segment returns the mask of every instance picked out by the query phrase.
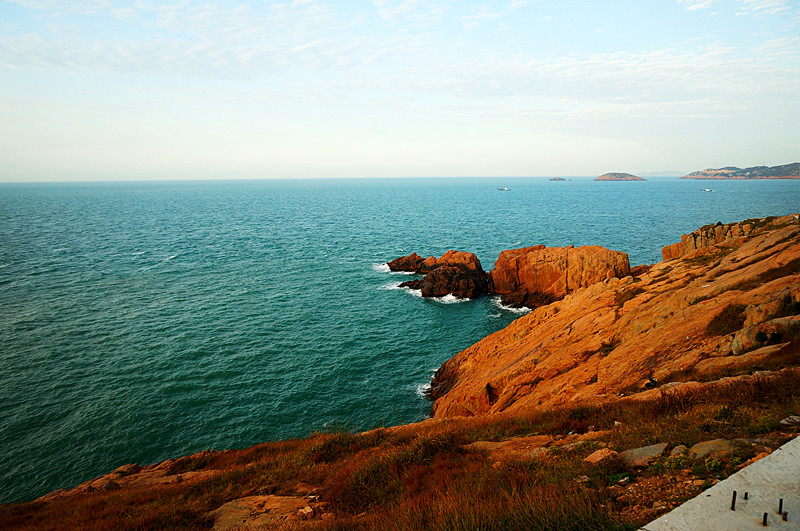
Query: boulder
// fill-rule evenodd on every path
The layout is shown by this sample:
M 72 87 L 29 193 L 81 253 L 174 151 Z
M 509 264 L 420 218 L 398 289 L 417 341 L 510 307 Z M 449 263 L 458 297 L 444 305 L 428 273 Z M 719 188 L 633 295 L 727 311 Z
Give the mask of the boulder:
M 456 266 L 442 266 L 429 273 L 422 280 L 414 280 L 401 283 L 400 286 L 421 290 L 423 297 L 440 297 L 451 294 L 459 298 L 475 298 L 488 292 L 488 282 L 484 274 L 460 268 Z
M 728 457 L 733 451 L 733 446 L 731 441 L 723 439 L 714 439 L 716 440 L 706 441 L 696 444 L 689 449 L 689 456 L 695 459 L 703 459 L 707 457 Z
M 621 278 L 630 274 L 630 267 L 627 253 L 612 251 L 601 246 L 565 247 L 546 248 L 543 244 L 538 246 L 507 250 L 500 253 L 494 268 L 489 274 L 491 291 L 502 295 L 511 294 L 504 302 L 510 305 L 518 305 L 528 297 L 534 297 L 535 307 L 543 304 L 535 304 L 537 296 L 540 300 L 559 300 L 574 291 L 615 277 Z
M 667 447 L 667 443 L 660 443 L 652 445 L 638 448 L 625 451 L 618 454 L 619 460 L 626 466 L 630 468 L 647 466 L 653 460 L 662 454 Z
M 231 530 L 242 530 L 276 528 L 282 525 L 288 525 L 289 521 L 301 518 L 301 510 L 308 517 L 305 508 L 309 506 L 306 499 L 283 496 L 268 495 L 266 496 L 249 496 L 231 501 L 208 513 L 207 516 L 214 521 L 213 529 L 218 531 Z
M 424 259 L 416 253 L 413 253 L 407 256 L 399 257 L 387 263 L 387 265 L 391 271 L 416 272 L 418 271 Z
M 472 271 L 477 273 L 484 274 L 480 261 L 473 253 L 462 251 L 449 250 L 438 259 L 432 256 L 424 260 L 421 265 L 418 272 L 429 272 L 445 266 L 455 267 L 467 271 Z
M 432 256 L 423 260 L 420 256 L 414 253 L 408 256 L 395 259 L 387 264 L 392 271 L 412 271 L 419 274 L 426 274 L 422 279 L 404 282 L 399 286 L 422 290 L 422 297 L 441 297 L 447 295 L 453 295 L 459 298 L 475 298 L 488 292 L 488 280 L 477 257 L 472 253 L 461 251 L 448 250 L 442 257 L 438 258 Z
M 596 464 L 600 462 L 614 457 L 618 455 L 616 452 L 608 448 L 603 448 L 596 451 L 584 459 L 584 461 L 594 464 Z
M 672 457 L 681 456 L 686 455 L 686 454 L 688 450 L 686 446 L 684 445 L 678 445 L 671 450 L 670 455 Z
M 432 256 L 424 259 L 415 252 L 407 256 L 399 257 L 387 263 L 390 270 L 395 271 L 414 272 L 419 274 L 423 274 L 431 272 L 441 267 L 449 266 L 456 267 L 462 270 L 475 272 L 483 275 L 484 273 L 479 260 L 474 253 L 462 251 L 449 250 L 439 258 Z

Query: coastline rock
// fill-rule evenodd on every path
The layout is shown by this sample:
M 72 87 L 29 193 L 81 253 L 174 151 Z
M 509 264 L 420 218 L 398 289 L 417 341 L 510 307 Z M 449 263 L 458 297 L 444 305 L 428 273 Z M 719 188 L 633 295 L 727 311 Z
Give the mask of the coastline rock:
M 407 256 L 399 257 L 387 263 L 387 265 L 391 271 L 412 272 L 418 272 L 421 265 L 424 259 L 416 253 L 413 253 Z
M 757 166 L 745 168 L 734 167 L 712 168 L 693 172 L 680 178 L 683 179 L 713 179 L 717 180 L 722 179 L 800 179 L 800 163 L 797 162 L 773 167 L 763 166 Z
M 682 235 L 680 243 L 679 242 L 662 247 L 662 256 L 664 260 L 669 260 L 681 257 L 699 249 L 704 249 L 733 239 L 745 237 L 751 234 L 756 227 L 756 220 L 747 220 L 745 221 L 727 224 L 718 223 L 704 226 L 696 230 L 691 233 Z
M 611 173 L 606 173 L 593 180 L 597 181 L 645 181 L 645 179 L 631 174 L 618 172 L 609 172 Z
M 420 274 L 425 274 L 424 278 L 401 283 L 400 286 L 421 290 L 423 297 L 441 297 L 447 295 L 453 295 L 459 298 L 475 298 L 488 292 L 488 279 L 477 257 L 473 253 L 450 250 L 438 259 L 433 256 L 423 259 L 415 253 L 393 260 L 387 264 L 392 271 L 410 271 Z
M 794 325 L 800 317 L 800 225 L 792 215 L 753 222 L 751 233 L 666 262 L 657 263 L 639 277 L 608 278 L 587 287 L 577 288 L 561 300 L 538 308 L 452 357 L 437 370 L 431 388 L 433 417 L 475 416 L 499 412 L 550 408 L 577 403 L 596 403 L 618 399 L 621 394 L 642 394 L 648 387 L 657 396 L 661 387 L 701 376 L 708 378 L 728 370 L 751 371 L 768 364 L 785 367 L 785 360 L 800 352 L 800 326 Z M 723 323 L 724 334 L 708 333 L 712 323 L 718 328 L 728 306 L 741 307 L 745 323 Z M 519 256 L 492 272 L 492 282 L 503 285 L 501 271 L 521 271 Z M 733 355 L 747 344 L 760 349 L 765 340 L 778 346 L 744 357 Z M 714 260 L 706 260 L 706 252 L 714 255 Z
M 612 251 L 600 246 L 566 247 L 557 247 L 547 248 L 543 244 L 531 247 L 502 251 L 489 275 L 490 281 L 490 291 L 503 295 L 503 303 L 510 306 L 525 306 L 533 308 L 561 299 L 575 290 L 616 277 L 624 277 L 631 273 L 627 253 Z
M 492 272 L 484 272 L 479 260 L 473 253 L 450 250 L 438 259 L 433 256 L 424 259 L 416 253 L 393 260 L 387 264 L 392 271 L 410 271 L 419 274 L 425 274 L 425 278 L 404 282 L 399 286 L 421 290 L 422 297 L 441 297 L 449 294 L 461 298 L 474 298 L 487 293 L 501 294 L 503 304 L 507 306 L 535 308 L 549 304 L 562 298 L 573 291 L 611 278 L 628 276 L 631 272 L 627 254 L 597 246 L 547 248 L 543 244 L 531 247 L 507 250 L 500 253 Z M 639 272 L 648 270 L 640 267 Z
M 448 250 L 442 257 L 438 258 L 431 256 L 424 259 L 415 252 L 407 256 L 397 258 L 387 263 L 387 265 L 391 271 L 397 271 L 412 272 L 420 274 L 428 273 L 445 266 L 455 267 L 467 271 L 471 271 L 484 274 L 483 270 L 479 261 L 475 254 L 463 251 Z
M 459 298 L 475 298 L 488 292 L 488 280 L 483 272 L 473 271 L 454 266 L 438 267 L 422 279 L 403 282 L 399 286 L 422 290 L 422 297 L 440 297 L 451 294 Z

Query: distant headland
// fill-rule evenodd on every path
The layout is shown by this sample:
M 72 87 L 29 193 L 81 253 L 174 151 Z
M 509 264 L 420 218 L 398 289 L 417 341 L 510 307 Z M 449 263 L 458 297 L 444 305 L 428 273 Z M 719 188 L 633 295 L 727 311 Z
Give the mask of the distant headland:
M 693 172 L 680 178 L 685 179 L 789 179 L 800 179 L 800 162 L 794 162 L 789 164 L 771 167 L 765 166 L 756 166 L 743 169 L 736 167 L 711 168 Z
M 593 180 L 597 181 L 645 181 L 646 179 L 627 173 L 612 172 L 610 173 L 606 173 Z

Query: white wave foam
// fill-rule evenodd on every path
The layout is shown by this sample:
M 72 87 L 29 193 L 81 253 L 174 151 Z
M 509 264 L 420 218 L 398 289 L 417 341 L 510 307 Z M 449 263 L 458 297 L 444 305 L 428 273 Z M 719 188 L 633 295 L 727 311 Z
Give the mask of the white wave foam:
M 382 285 L 377 289 L 381 290 L 393 290 L 404 289 L 400 287 L 401 282 L 393 282 Z
M 418 397 L 425 399 L 427 399 L 431 390 L 431 381 L 423 384 L 417 384 L 415 387 L 415 392 Z
M 522 315 L 529 313 L 532 311 L 530 308 L 526 307 L 517 308 L 508 306 L 502 304 L 500 297 L 493 297 L 493 303 L 499 308 L 503 310 Z
M 144 254 L 147 251 L 140 251 L 132 253 L 134 255 L 138 255 L 136 256 Z
M 172 255 L 168 257 L 167 256 L 166 261 L 167 261 L 171 260 L 175 258 L 176 258 L 177 255 Z
M 455 304 L 465 302 L 467 302 L 471 299 L 463 298 L 458 298 L 451 294 L 449 294 L 442 297 L 435 297 L 431 299 L 435 301 L 444 304 Z
M 372 264 L 372 269 L 378 272 L 384 273 L 388 273 L 391 272 L 391 271 L 387 263 L 374 263 L 376 264 Z

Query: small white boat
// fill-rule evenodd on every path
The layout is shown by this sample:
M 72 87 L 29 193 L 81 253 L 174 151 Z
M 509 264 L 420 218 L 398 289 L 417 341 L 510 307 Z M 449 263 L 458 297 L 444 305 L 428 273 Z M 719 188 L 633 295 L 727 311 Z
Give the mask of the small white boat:
M 712 189 L 708 188 L 703 188 L 701 189 L 700 190 L 700 191 L 707 192 L 712 192 Z
M 506 186 L 507 187 L 497 188 L 497 190 L 502 191 L 510 191 L 510 188 Z

